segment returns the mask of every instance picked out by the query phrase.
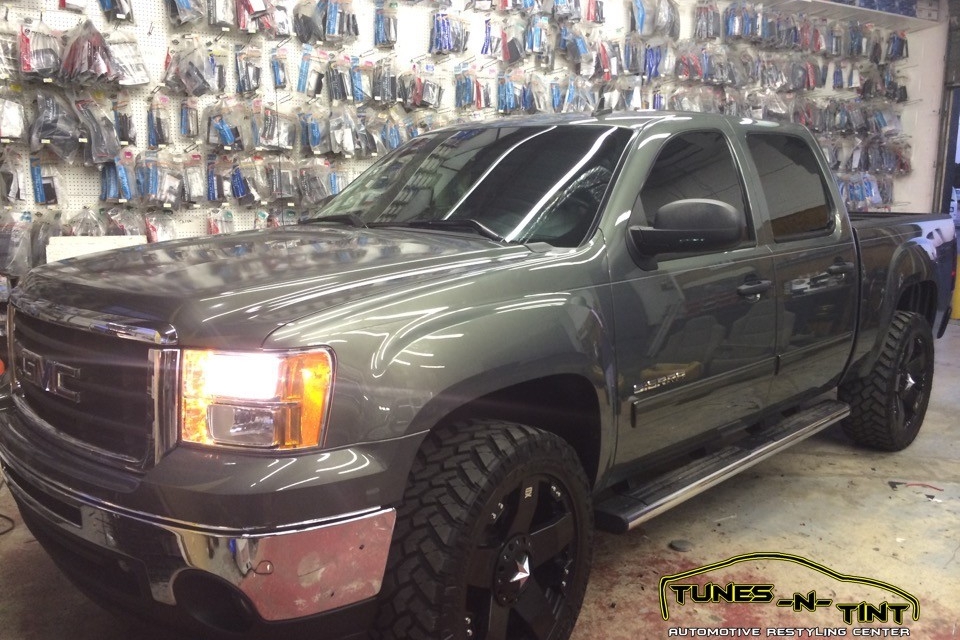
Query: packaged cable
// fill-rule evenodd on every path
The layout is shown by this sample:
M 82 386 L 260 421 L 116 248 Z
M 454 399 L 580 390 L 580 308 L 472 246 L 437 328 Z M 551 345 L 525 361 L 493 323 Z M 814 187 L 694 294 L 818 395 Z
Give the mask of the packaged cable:
M 235 224 L 233 212 L 229 210 L 218 209 L 211 212 L 207 218 L 207 235 L 215 235 L 227 233 L 233 233 L 235 230 Z
M 113 120 L 115 131 L 121 147 L 134 146 L 137 144 L 137 131 L 135 121 L 132 115 L 129 97 L 126 91 L 121 91 L 111 101 Z
M 323 41 L 328 43 L 345 44 L 352 42 L 359 36 L 358 18 L 354 12 L 352 0 L 326 0 Z
M 203 21 L 206 16 L 206 8 L 203 0 L 166 0 L 169 20 L 174 24 L 178 26 Z
M 151 96 L 150 103 L 147 114 L 147 127 L 148 149 L 152 150 L 163 149 L 171 143 L 172 126 L 170 116 L 170 99 L 167 95 L 157 92 Z
M 354 56 L 350 60 L 350 65 L 349 69 L 350 77 L 351 95 L 350 99 L 358 106 L 372 100 L 373 86 L 373 63 L 369 61 L 361 63 L 358 57 Z
M 32 254 L 31 231 L 33 216 L 28 212 L 23 212 L 16 221 L 11 230 L 7 255 L 7 261 L 3 269 L 4 273 L 11 276 L 24 276 L 33 266 Z
M 121 22 L 134 22 L 133 5 L 133 0 L 99 0 L 99 4 L 105 16 L 111 20 Z
M 98 165 L 113 160 L 119 153 L 121 148 L 113 121 L 108 115 L 106 110 L 97 102 L 89 92 L 82 92 L 78 94 L 68 92 L 74 111 L 77 115 L 86 133 L 87 141 L 87 150 L 93 163 Z
M 300 126 L 301 148 L 304 155 L 321 155 L 332 151 L 329 134 L 329 114 L 319 106 L 315 105 L 308 109 L 301 110 L 298 116 Z
M 141 236 L 146 235 L 146 226 L 143 214 L 137 210 L 126 207 L 118 207 L 111 208 L 105 212 L 108 222 L 107 235 L 114 236 Z
M 82 210 L 63 224 L 63 235 L 77 237 L 101 237 L 107 235 L 107 224 L 103 216 L 89 207 L 84 206 Z
M 331 169 L 329 164 L 326 160 L 319 158 L 310 158 L 301 162 L 298 168 L 298 184 L 302 205 L 309 209 L 317 207 L 324 203 L 332 194 L 330 186 L 330 179 Z
M 257 47 L 249 45 L 235 45 L 235 66 L 237 73 L 237 93 L 247 95 L 257 92 L 261 86 L 262 65 L 261 60 L 261 50 Z
M 288 88 L 287 68 L 287 61 L 288 51 L 286 47 L 276 47 L 271 50 L 270 57 L 270 63 L 271 75 L 273 79 L 273 85 L 275 90 L 282 90 Z
M 181 98 L 179 111 L 180 115 L 179 119 L 180 123 L 180 135 L 185 138 L 190 139 L 194 139 L 198 137 L 200 132 L 199 123 L 199 115 L 198 98 L 190 96 Z
M 66 192 L 63 185 L 61 176 L 55 164 L 35 155 L 31 155 L 30 162 L 30 171 L 33 189 L 34 201 L 37 205 L 52 206 L 65 206 Z
M 30 128 L 30 147 L 32 152 L 48 152 L 68 163 L 74 162 L 79 154 L 80 146 L 80 123 L 73 111 L 64 100 L 51 90 L 38 88 L 35 94 L 35 109 L 36 117 Z
M 260 141 L 258 146 L 264 149 L 272 151 L 293 151 L 298 137 L 298 126 L 297 117 L 289 113 L 280 110 L 273 106 L 265 105 L 263 109 L 263 122 L 260 131 Z
M 232 186 L 234 196 L 242 206 L 251 206 L 255 204 L 265 202 L 269 193 L 269 189 L 263 157 L 258 155 L 252 155 L 241 158 L 238 163 Z
M 117 76 L 116 80 L 122 86 L 141 86 L 151 83 L 151 78 L 147 68 L 137 39 L 135 35 L 123 29 L 108 33 L 107 38 L 113 61 L 116 66 Z
M 197 153 L 189 153 L 184 156 L 182 165 L 183 169 L 183 176 L 184 192 L 183 201 L 187 204 L 198 206 L 207 199 L 207 189 L 206 166 L 203 154 Z
M 324 82 L 324 66 L 326 59 L 324 54 L 314 49 L 312 45 L 306 44 L 303 48 L 298 74 L 297 87 L 297 92 L 313 97 L 321 94 Z
M 150 243 L 156 243 L 176 239 L 177 235 L 177 227 L 173 216 L 169 213 L 160 212 L 162 213 L 149 213 L 144 218 L 147 240 Z
M 265 159 L 265 174 L 269 188 L 268 192 L 270 201 L 282 204 L 287 207 L 295 207 L 299 196 L 297 185 L 297 170 L 294 162 L 282 156 Z
M 208 10 L 207 19 L 208 25 L 218 30 L 226 32 L 231 31 L 235 24 L 235 0 L 208 0 Z
M 243 150 L 245 145 L 243 140 L 241 126 L 243 115 L 240 103 L 233 97 L 224 97 L 206 109 L 204 115 L 204 121 L 206 125 L 206 131 L 205 142 L 217 151 L 236 151 Z
M 397 17 L 397 3 L 383 0 L 375 0 L 374 24 L 373 28 L 374 38 L 374 46 L 381 49 L 391 49 L 396 45 L 398 28 Z
M 300 0 L 293 12 L 293 30 L 302 44 L 313 45 L 319 42 L 323 41 L 325 28 L 324 11 L 323 7 L 325 3 L 314 0 Z
M 60 35 L 42 22 L 35 22 L 30 19 L 26 19 L 20 28 L 18 41 L 19 63 L 19 70 L 22 77 L 26 80 L 31 80 L 50 83 L 54 81 L 60 72 L 63 59 L 63 48 Z
M 26 140 L 27 125 L 24 107 L 22 103 L 22 95 L 11 91 L 0 90 L 0 144 L 8 144 L 12 142 L 22 142 Z
M 36 212 L 31 229 L 31 247 L 32 261 L 34 266 L 47 264 L 47 246 L 51 237 L 60 236 L 62 231 L 61 217 L 63 213 L 59 210 L 48 212 Z
M 268 8 L 268 13 L 256 19 L 260 30 L 273 38 L 285 39 L 291 37 L 294 33 L 291 13 L 286 4 L 276 3 L 271 0 L 265 0 Z
M 7 149 L 3 154 L 0 163 L 0 201 L 13 206 L 27 201 L 28 194 L 26 187 L 26 178 L 24 168 L 24 160 L 18 152 Z
M 114 59 L 112 48 L 90 20 L 85 20 L 66 33 L 64 37 L 66 42 L 59 77 L 60 82 L 66 85 L 78 84 L 87 85 L 97 82 L 113 82 L 121 79 L 121 67 Z
M 441 10 L 432 14 L 431 19 L 430 43 L 429 52 L 438 55 L 461 53 L 466 52 L 469 35 L 469 27 L 467 22 L 457 16 L 453 16 L 445 10 Z
M 19 35 L 18 31 L 14 30 L 9 23 L 0 23 L 0 81 L 8 81 L 16 78 L 19 74 L 19 59 L 17 51 Z
M 341 102 L 353 100 L 352 82 L 349 59 L 336 58 L 329 63 L 325 74 L 328 97 L 332 105 Z

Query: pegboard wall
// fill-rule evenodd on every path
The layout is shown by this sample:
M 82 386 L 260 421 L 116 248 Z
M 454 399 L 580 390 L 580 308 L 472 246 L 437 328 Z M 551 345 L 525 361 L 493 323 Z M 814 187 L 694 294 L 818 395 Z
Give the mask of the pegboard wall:
M 299 61 L 304 47 L 295 37 L 278 40 L 266 34 L 214 29 L 204 21 L 177 28 L 169 20 L 166 0 L 133 0 L 134 23 L 107 21 L 97 0 L 73 0 L 71 4 L 83 6 L 83 13 L 59 9 L 59 0 L 6 0 L 0 18 L 10 27 L 17 27 L 24 18 L 41 21 L 56 29 L 66 30 L 89 18 L 104 35 L 118 29 L 134 33 L 152 81 L 146 86 L 128 88 L 130 108 L 139 137 L 139 150 L 145 149 L 148 104 L 163 77 L 169 49 L 187 37 L 196 36 L 208 45 L 232 51 L 235 45 L 254 45 L 260 48 L 261 99 L 293 114 L 316 105 L 330 106 L 326 93 L 313 99 L 295 91 L 275 91 L 270 74 L 270 49 L 280 46 L 287 50 L 286 73 L 291 87 L 296 86 Z M 889 209 L 906 211 L 927 209 L 932 198 L 947 21 L 911 18 L 817 0 L 775 0 L 765 5 L 806 15 L 879 24 L 882 28 L 908 31 L 910 60 L 900 62 L 897 71 L 909 91 L 910 100 L 897 107 L 912 148 L 913 173 L 896 178 L 896 200 Z M 495 106 L 479 111 L 454 109 L 455 75 L 459 65 L 466 65 L 495 84 L 503 65 L 481 53 L 486 19 L 504 17 L 502 12 L 478 10 L 472 1 L 468 8 L 463 0 L 454 0 L 448 11 L 469 23 L 469 38 L 466 53 L 438 56 L 429 55 L 433 4 L 400 2 L 392 4 L 397 13 L 398 39 L 392 52 L 374 48 L 373 29 L 375 10 L 374 0 L 352 0 L 360 36 L 339 50 L 317 43 L 331 57 L 355 56 L 371 63 L 389 55 L 395 56 L 398 70 L 430 66 L 444 93 L 435 114 L 437 122 L 499 117 Z M 85 206 L 98 209 L 101 186 L 99 169 L 76 164 L 58 166 L 68 196 L 58 208 L 67 221 Z M 627 1 L 607 0 L 603 4 L 604 22 L 589 27 L 604 38 L 622 43 L 630 28 Z M 207 233 L 206 217 L 218 207 L 187 206 L 171 214 L 176 222 L 175 235 L 183 238 Z M 247 207 L 230 201 L 225 207 L 233 213 L 236 231 L 254 228 L 255 219 L 269 206 L 259 202 Z M 679 0 L 679 40 L 693 37 L 695 26 L 696 0 Z M 180 136 L 176 126 L 168 149 L 173 152 L 204 152 L 203 139 Z M 350 179 L 356 176 L 376 158 L 329 157 Z M 6 80 L 7 89 L 23 92 L 28 121 L 32 116 L 31 86 Z M 226 67 L 226 94 L 234 94 L 238 78 L 231 58 Z M 652 105 L 652 93 L 670 78 L 644 84 L 646 106 Z M 838 91 L 827 88 L 806 95 L 856 97 L 851 91 Z M 552 77 L 567 77 L 572 67 L 558 58 Z M 205 95 L 197 98 L 200 112 L 218 100 L 220 95 Z M 177 124 L 178 95 L 171 93 L 170 122 Z M 7 214 L 40 209 L 27 202 L 23 207 L 7 206 Z M 540 68 L 530 55 L 518 67 L 530 71 Z M 29 154 L 25 144 L 11 144 L 10 148 L 21 153 L 25 164 Z M 292 16 L 296 0 L 273 3 L 284 6 Z M 301 158 L 299 147 L 291 156 Z M 266 154 L 267 162 L 278 156 Z M 206 128 L 201 121 L 201 137 Z

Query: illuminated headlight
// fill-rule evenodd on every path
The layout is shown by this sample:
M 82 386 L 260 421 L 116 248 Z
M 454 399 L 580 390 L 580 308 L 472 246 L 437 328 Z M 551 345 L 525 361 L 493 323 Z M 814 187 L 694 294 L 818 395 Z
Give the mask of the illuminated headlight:
M 333 358 L 328 350 L 276 353 L 236 353 L 186 349 L 183 353 L 181 392 L 181 441 L 201 444 L 290 449 L 317 446 L 321 444 L 333 377 Z

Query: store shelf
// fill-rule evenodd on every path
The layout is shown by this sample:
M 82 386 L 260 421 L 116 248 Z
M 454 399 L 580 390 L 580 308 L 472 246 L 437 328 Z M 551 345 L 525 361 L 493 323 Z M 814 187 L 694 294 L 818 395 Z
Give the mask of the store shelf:
M 855 20 L 865 23 L 869 23 L 891 30 L 919 31 L 937 26 L 940 22 L 869 9 L 846 5 L 826 0 L 774 0 L 765 2 L 765 6 L 787 11 L 840 20 Z

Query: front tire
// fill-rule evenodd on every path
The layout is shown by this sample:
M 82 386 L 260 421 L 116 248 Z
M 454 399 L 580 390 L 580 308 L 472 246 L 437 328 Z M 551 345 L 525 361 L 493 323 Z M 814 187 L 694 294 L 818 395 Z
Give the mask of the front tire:
M 911 444 L 919 432 L 928 404 L 932 387 L 934 364 L 934 349 L 931 329 L 927 321 L 920 315 L 912 312 L 898 311 L 893 317 L 879 357 L 869 375 L 841 386 L 838 395 L 840 400 L 851 405 L 851 415 L 841 423 L 845 433 L 858 444 L 885 451 L 899 451 Z
M 593 517 L 589 485 L 574 450 L 559 437 L 527 426 L 493 421 L 472 421 L 439 428 L 429 435 L 417 455 L 398 517 L 384 582 L 378 632 L 382 639 L 437 640 L 565 640 L 571 633 L 582 603 L 590 569 Z

